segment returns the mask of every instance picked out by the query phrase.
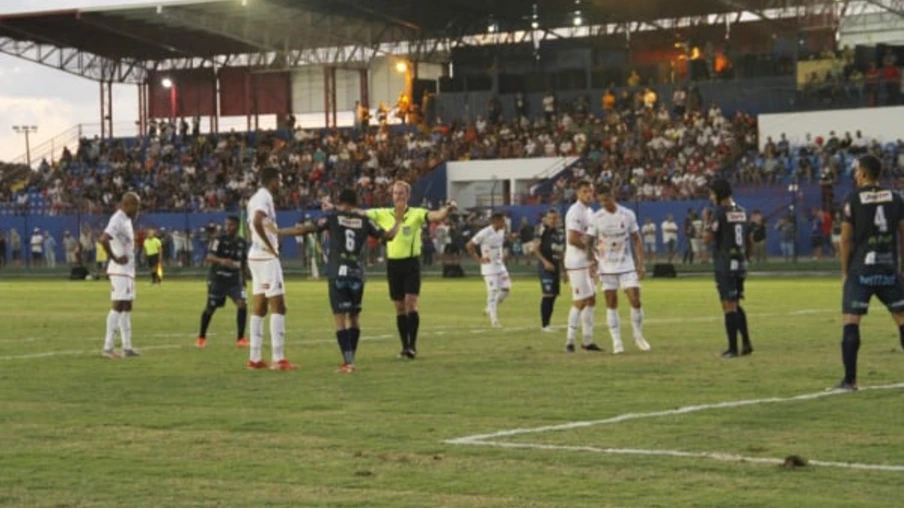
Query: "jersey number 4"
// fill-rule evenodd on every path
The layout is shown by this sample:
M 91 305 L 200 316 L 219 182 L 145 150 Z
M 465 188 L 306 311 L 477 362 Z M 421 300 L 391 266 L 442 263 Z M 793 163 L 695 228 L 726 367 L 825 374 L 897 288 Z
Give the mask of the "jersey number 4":
M 874 225 L 878 228 L 879 232 L 884 233 L 888 231 L 888 226 L 884 210 L 884 206 L 879 205 L 876 209 L 874 221 Z

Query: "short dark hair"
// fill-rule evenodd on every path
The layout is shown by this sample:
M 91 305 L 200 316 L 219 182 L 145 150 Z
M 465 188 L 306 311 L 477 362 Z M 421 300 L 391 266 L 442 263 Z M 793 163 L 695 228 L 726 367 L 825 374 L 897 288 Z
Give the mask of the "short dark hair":
M 232 215 L 228 215 L 230 216 L 227 216 L 226 220 L 238 224 L 240 223 L 240 219 L 238 216 Z
M 357 206 L 357 196 L 356 192 L 352 189 L 347 188 L 341 191 L 338 197 L 338 202 L 341 204 L 351 206 Z
M 549 215 L 558 215 L 559 213 L 559 211 L 555 208 L 551 208 L 547 210 L 546 214 Z
M 608 183 L 600 183 L 597 187 L 597 194 L 598 196 L 603 195 L 611 195 L 612 191 L 612 186 Z
M 280 177 L 280 173 L 278 169 L 274 167 L 268 167 L 261 170 L 260 176 L 260 180 L 263 185 L 267 185 Z
M 583 179 L 580 180 L 575 183 L 575 190 L 579 190 L 585 187 L 589 187 L 593 185 L 592 184 L 589 180 Z
M 715 194 L 717 202 L 729 198 L 732 196 L 732 191 L 730 183 L 726 180 L 722 179 L 717 179 L 710 184 L 710 190 Z
M 876 157 L 872 155 L 864 155 L 858 159 L 858 166 L 870 180 L 876 180 L 880 179 L 882 166 L 881 161 Z
M 505 220 L 505 216 L 504 213 L 500 212 L 495 212 L 490 216 L 491 221 Z

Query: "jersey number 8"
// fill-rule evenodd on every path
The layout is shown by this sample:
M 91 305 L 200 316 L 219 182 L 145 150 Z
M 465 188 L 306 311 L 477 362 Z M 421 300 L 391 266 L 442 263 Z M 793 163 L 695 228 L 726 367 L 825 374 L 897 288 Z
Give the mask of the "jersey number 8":
M 741 224 L 737 224 L 734 229 L 736 245 L 739 247 L 743 247 L 745 245 L 743 235 L 743 227 Z
M 355 231 L 350 229 L 345 229 L 345 242 L 346 252 L 354 252 L 356 245 L 356 235 Z

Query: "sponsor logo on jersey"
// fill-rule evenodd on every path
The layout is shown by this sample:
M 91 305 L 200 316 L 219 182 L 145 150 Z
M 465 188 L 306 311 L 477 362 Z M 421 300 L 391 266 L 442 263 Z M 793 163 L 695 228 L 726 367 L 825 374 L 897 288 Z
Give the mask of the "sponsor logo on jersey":
M 889 202 L 893 200 L 893 194 L 891 190 L 881 190 L 879 191 L 868 191 L 860 192 L 859 196 L 862 204 L 871 204 Z
M 746 212 L 742 211 L 726 211 L 727 222 L 747 222 L 747 216 Z
M 361 229 L 363 222 L 361 218 L 356 218 L 344 216 L 338 216 L 338 223 L 340 226 L 352 229 Z

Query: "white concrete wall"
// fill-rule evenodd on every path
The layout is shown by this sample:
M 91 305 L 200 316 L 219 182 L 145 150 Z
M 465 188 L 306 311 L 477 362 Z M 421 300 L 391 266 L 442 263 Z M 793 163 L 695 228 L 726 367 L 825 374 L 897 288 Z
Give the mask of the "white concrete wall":
M 818 136 L 828 139 L 830 131 L 834 131 L 840 139 L 848 131 L 854 137 L 857 130 L 861 130 L 864 137 L 884 143 L 904 139 L 904 106 L 867 108 L 799 113 L 766 114 L 758 116 L 759 142 L 760 150 L 764 147 L 769 135 L 776 143 L 784 132 L 792 145 L 804 143 L 808 132 L 814 139 Z

